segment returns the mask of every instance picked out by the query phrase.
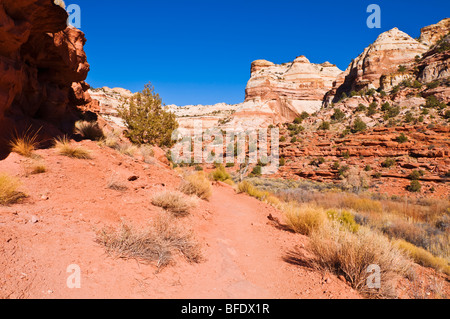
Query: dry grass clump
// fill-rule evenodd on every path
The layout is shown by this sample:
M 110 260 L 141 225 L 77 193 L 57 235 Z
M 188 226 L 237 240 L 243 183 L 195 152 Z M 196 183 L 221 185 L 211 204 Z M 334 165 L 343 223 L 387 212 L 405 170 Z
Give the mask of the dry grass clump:
M 178 251 L 190 262 L 197 263 L 201 261 L 201 252 L 198 244 L 193 237 L 193 234 L 180 225 L 169 215 L 160 215 L 156 219 L 147 229 L 141 230 L 137 230 L 128 225 L 124 224 L 118 230 L 110 229 L 104 229 L 97 234 L 97 242 L 105 247 L 107 252 L 114 257 L 126 259 L 137 259 L 147 263 L 156 263 L 159 270 L 168 265 L 173 261 L 174 253 Z
M 17 191 L 20 186 L 20 182 L 16 179 L 6 174 L 0 174 L 0 205 L 7 205 L 14 204 L 18 202 L 22 199 L 26 197 L 26 196 L 23 192 Z
M 397 280 L 401 276 L 405 277 L 410 275 L 411 267 L 411 263 L 405 255 L 398 249 L 385 237 L 366 228 L 361 229 L 357 234 L 342 230 L 341 224 L 333 224 L 329 227 L 322 227 L 312 233 L 310 243 L 310 250 L 316 257 L 308 262 L 317 268 L 327 270 L 339 275 L 343 275 L 353 288 L 371 297 L 395 297 L 395 288 Z M 367 284 L 367 279 L 370 274 L 367 271 L 370 265 L 378 265 L 381 270 L 381 289 L 370 289 Z
M 195 206 L 195 202 L 192 198 L 188 197 L 182 193 L 177 191 L 166 191 L 156 194 L 152 199 L 152 204 L 158 207 L 160 207 L 170 212 L 176 216 L 184 216 L 188 214 L 190 209 L 191 209 Z
M 295 203 L 291 202 L 292 203 L 285 203 L 280 206 L 280 208 L 284 213 L 286 225 L 291 229 L 296 232 L 305 235 L 311 235 L 312 232 L 317 230 L 322 227 L 327 223 L 327 216 L 324 210 L 320 208 L 314 206 L 308 205 L 299 205 Z
M 104 138 L 104 133 L 102 129 L 100 128 L 96 122 L 80 121 L 79 121 L 75 123 L 75 133 L 81 135 L 84 139 L 88 139 L 94 141 L 98 141 Z
M 260 190 L 248 181 L 243 181 L 237 185 L 237 192 L 240 193 L 245 193 L 262 201 L 266 200 L 269 196 L 271 196 L 269 192 Z
M 119 191 L 126 191 L 128 188 L 126 184 L 122 178 L 116 173 L 113 173 L 109 178 L 108 180 L 107 187 L 108 188 L 112 190 Z
M 64 137 L 56 139 L 55 142 L 55 147 L 58 151 L 59 154 L 65 156 L 72 158 L 81 159 L 91 159 L 91 155 L 89 151 L 83 148 L 78 146 L 72 145 L 68 138 L 65 135 Z
M 426 250 L 400 239 L 394 242 L 397 247 L 406 253 L 417 263 L 423 266 L 433 268 L 438 271 L 442 272 L 449 276 L 450 276 L 450 263 L 445 259 L 435 256 Z
M 117 148 L 115 149 L 118 151 L 122 154 L 131 157 L 135 157 L 139 149 L 137 146 L 130 143 L 122 142 L 123 143 L 119 143 Z
M 155 155 L 155 153 L 152 147 L 147 145 L 142 145 L 139 149 L 142 156 L 146 164 L 155 164 L 155 162 L 156 162 L 154 157 Z
M 226 170 L 224 166 L 220 164 L 211 174 L 211 179 L 215 181 L 219 181 L 224 182 L 228 180 L 231 180 L 231 176 L 230 175 Z
M 118 149 L 120 141 L 120 132 L 116 131 L 110 131 L 112 132 L 108 132 L 103 136 L 105 137 L 98 142 L 98 144 L 101 146 L 105 146 L 114 149 Z
M 11 151 L 20 155 L 27 157 L 32 157 L 34 152 L 39 144 L 37 141 L 39 131 L 33 134 L 32 135 L 29 128 L 21 137 L 16 133 L 12 139 L 9 144 L 11 148 Z
M 212 187 L 210 182 L 203 172 L 197 172 L 197 173 L 186 176 L 179 189 L 183 193 L 187 195 L 195 195 L 204 200 L 208 200 L 212 195 Z
M 33 160 L 31 161 L 26 163 L 25 166 L 25 173 L 27 176 L 30 175 L 34 175 L 41 174 L 47 172 L 47 168 L 44 162 L 35 160 Z

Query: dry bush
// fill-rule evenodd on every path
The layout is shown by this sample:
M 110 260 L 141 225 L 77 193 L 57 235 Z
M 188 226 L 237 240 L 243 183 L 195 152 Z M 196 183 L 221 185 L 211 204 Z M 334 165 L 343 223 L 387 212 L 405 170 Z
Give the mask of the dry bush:
M 348 190 L 358 193 L 363 190 L 368 188 L 370 184 L 371 179 L 370 177 L 370 173 L 359 169 L 358 167 L 352 167 L 349 171 L 345 172 L 342 177 L 343 178 L 342 183 L 343 187 Z
M 178 251 L 190 262 L 197 263 L 201 261 L 201 253 L 199 245 L 195 240 L 191 231 L 185 229 L 185 225 L 181 226 L 170 215 L 160 215 L 156 219 L 147 229 L 141 230 L 137 230 L 128 225 L 123 224 L 119 230 L 109 229 L 104 229 L 97 234 L 97 242 L 105 247 L 107 252 L 114 257 L 126 259 L 137 259 L 147 263 L 151 263 L 155 262 L 159 270 L 168 265 L 172 262 L 174 252 Z
M 20 186 L 20 182 L 16 179 L 6 174 L 0 174 L 0 205 L 7 205 L 14 204 L 18 202 L 22 199 L 26 197 L 26 196 L 23 192 L 17 191 Z
M 156 162 L 154 158 L 155 154 L 153 149 L 151 146 L 145 145 L 141 145 L 139 149 L 140 149 L 141 154 L 143 157 L 145 163 L 150 164 L 155 164 Z
M 126 184 L 122 178 L 116 173 L 113 173 L 109 178 L 108 180 L 107 187 L 108 188 L 112 190 L 119 191 L 126 191 L 128 188 Z
M 160 207 L 172 213 L 176 216 L 184 216 L 188 214 L 190 209 L 191 209 L 195 206 L 195 202 L 192 198 L 188 197 L 182 193 L 177 191 L 166 191 L 155 195 L 152 200 L 152 204 L 158 207 Z
M 71 158 L 82 159 L 91 159 L 91 156 L 89 151 L 83 148 L 78 146 L 72 145 L 68 138 L 65 135 L 64 137 L 56 139 L 55 142 L 55 147 L 60 155 L 66 156 Z
M 120 138 L 120 132 L 116 131 L 113 131 L 106 133 L 103 139 L 100 140 L 98 144 L 101 146 L 105 146 L 116 150 L 119 148 Z
M 309 235 L 313 232 L 324 226 L 327 222 L 327 216 L 324 210 L 320 208 L 308 205 L 299 205 L 294 202 L 281 204 L 280 208 L 284 214 L 286 224 L 289 228 L 298 233 L 305 235 Z
M 84 139 L 88 139 L 94 141 L 98 141 L 104 138 L 104 133 L 102 129 L 100 128 L 96 122 L 80 121 L 79 121 L 75 123 L 75 133 L 81 135 Z
M 20 155 L 27 157 L 32 157 L 34 152 L 39 144 L 37 141 L 39 131 L 33 134 L 30 132 L 29 128 L 24 134 L 20 136 L 16 133 L 12 139 L 9 144 L 11 148 L 11 151 Z
M 210 182 L 207 178 L 203 172 L 197 172 L 197 173 L 186 176 L 180 187 L 180 191 L 187 195 L 195 195 L 204 200 L 208 200 L 212 195 L 212 187 Z
M 131 157 L 135 157 L 135 156 L 139 149 L 138 147 L 130 143 L 124 142 L 120 143 L 119 143 L 116 149 L 118 151 L 122 154 Z
M 323 227 L 312 233 L 310 243 L 310 250 L 316 257 L 308 262 L 317 268 L 328 270 L 338 275 L 343 275 L 353 288 L 371 297 L 395 297 L 395 290 L 397 279 L 401 276 L 409 276 L 411 269 L 411 263 L 405 255 L 398 249 L 385 237 L 366 228 L 362 228 L 357 234 L 342 230 L 342 227 L 338 224 L 333 224 L 329 227 Z M 368 289 L 367 282 L 368 275 L 367 270 L 370 265 L 378 265 L 381 270 L 381 289 Z
M 47 168 L 44 162 L 40 161 L 32 160 L 32 161 L 25 163 L 25 173 L 27 176 L 30 175 L 34 175 L 41 174 L 47 172 Z

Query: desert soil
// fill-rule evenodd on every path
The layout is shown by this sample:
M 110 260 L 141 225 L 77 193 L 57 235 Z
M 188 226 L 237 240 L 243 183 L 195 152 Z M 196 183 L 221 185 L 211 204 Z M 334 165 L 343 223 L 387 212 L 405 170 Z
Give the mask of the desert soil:
M 176 256 L 174 263 L 158 272 L 156 267 L 133 259 L 129 260 L 114 258 L 105 253 L 105 249 L 96 242 L 96 233 L 105 227 L 119 227 L 123 222 L 142 229 L 157 215 L 165 212 L 151 204 L 151 197 L 159 191 L 177 189 L 182 178 L 161 161 L 155 160 L 151 165 L 108 149 L 99 147 L 96 143 L 87 141 L 79 143 L 93 152 L 93 158 L 89 160 L 77 160 L 58 155 L 54 149 L 37 151 L 48 170 L 45 174 L 27 176 L 25 169 L 28 160 L 14 153 L 0 163 L 0 173 L 7 173 L 22 180 L 21 190 L 29 196 L 22 203 L 0 208 L 0 298 L 32 298 L 43 299 L 66 298 L 92 298 L 205 299 L 278 298 L 288 299 L 305 298 L 362 298 L 347 283 L 333 275 L 285 261 L 286 256 L 304 251 L 309 238 L 277 228 L 268 220 L 269 215 L 282 220 L 280 212 L 268 205 L 246 195 L 236 193 L 232 187 L 224 184 L 215 184 L 211 201 L 201 201 L 189 216 L 177 219 L 184 227 L 192 229 L 201 246 L 203 261 L 192 265 L 181 256 Z M 69 289 L 67 267 L 74 264 L 81 268 L 81 288 Z M 129 188 L 125 191 L 117 191 L 107 188 L 108 180 L 114 176 L 123 180 Z M 139 178 L 135 182 L 126 181 L 131 175 Z

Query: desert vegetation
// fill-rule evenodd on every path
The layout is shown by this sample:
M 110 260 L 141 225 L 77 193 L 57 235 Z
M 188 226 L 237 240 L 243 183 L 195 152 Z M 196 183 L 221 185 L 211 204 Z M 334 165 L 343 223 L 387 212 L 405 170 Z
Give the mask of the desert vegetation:
M 169 146 L 173 145 L 172 134 L 178 127 L 178 123 L 176 120 L 175 115 L 164 110 L 161 98 L 155 91 L 152 85 L 148 83 L 143 91 L 138 93 L 130 99 L 129 106 L 122 106 L 119 110 L 119 115 L 124 121 L 127 128 L 126 135 L 132 143 L 140 145 L 145 144 L 164 146 Z
M 304 256 L 297 256 L 311 266 L 326 269 L 344 277 L 356 289 L 373 297 L 393 297 L 395 278 L 412 276 L 410 259 L 419 264 L 449 275 L 450 257 L 450 237 L 448 233 L 450 204 L 447 200 L 414 200 L 406 198 L 390 198 L 369 194 L 357 194 L 340 189 L 331 184 L 303 181 L 271 180 L 260 178 L 251 178 L 239 184 L 237 190 L 273 205 L 284 213 L 286 226 L 293 231 L 311 237 L 311 242 L 309 248 L 315 257 L 310 259 Z M 363 280 L 368 275 L 363 273 L 364 268 L 375 263 L 385 270 L 383 282 L 388 283 L 383 289 L 376 292 L 366 290 Z
M 32 133 L 30 127 L 26 132 L 21 135 L 19 135 L 16 131 L 15 135 L 10 142 L 11 151 L 25 157 L 32 157 L 34 154 L 34 152 L 39 144 L 37 138 L 38 140 L 38 135 L 39 131 Z
M 91 159 L 91 153 L 83 147 L 72 144 L 68 137 L 65 136 L 60 138 L 55 139 L 55 148 L 58 152 L 61 155 L 77 159 Z
M 97 243 L 105 247 L 106 251 L 113 257 L 125 259 L 135 259 L 145 263 L 155 263 L 159 270 L 172 263 L 175 252 L 181 253 L 187 261 L 197 263 L 201 261 L 201 252 L 199 244 L 195 240 L 191 231 L 187 230 L 169 215 L 160 215 L 146 228 L 140 230 L 124 223 L 119 229 L 105 228 L 98 232 L 97 237 Z
M 0 174 L 0 205 L 6 205 L 15 204 L 27 196 L 22 192 L 18 190 L 21 184 L 19 180 L 10 176 L 7 174 Z
M 186 176 L 183 181 L 179 188 L 181 192 L 187 195 L 195 195 L 201 199 L 208 200 L 212 195 L 212 187 L 210 182 L 204 172 L 197 172 Z
M 162 208 L 173 214 L 175 216 L 186 216 L 193 207 L 197 206 L 193 198 L 189 197 L 182 193 L 177 191 L 165 191 L 157 194 L 153 196 L 152 200 L 152 204 Z

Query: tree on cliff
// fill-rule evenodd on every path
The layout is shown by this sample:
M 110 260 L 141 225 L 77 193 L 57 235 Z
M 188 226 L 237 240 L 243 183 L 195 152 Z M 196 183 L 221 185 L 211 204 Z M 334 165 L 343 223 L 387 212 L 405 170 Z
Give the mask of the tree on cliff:
M 174 142 L 172 139 L 172 132 L 178 128 L 178 123 L 174 114 L 164 110 L 164 106 L 160 97 L 155 91 L 153 86 L 149 82 L 145 87 L 143 91 L 136 94 L 129 100 L 129 106 L 124 105 L 118 109 L 119 115 L 124 121 L 127 128 L 126 136 L 135 144 L 149 144 L 161 146 L 172 146 Z

